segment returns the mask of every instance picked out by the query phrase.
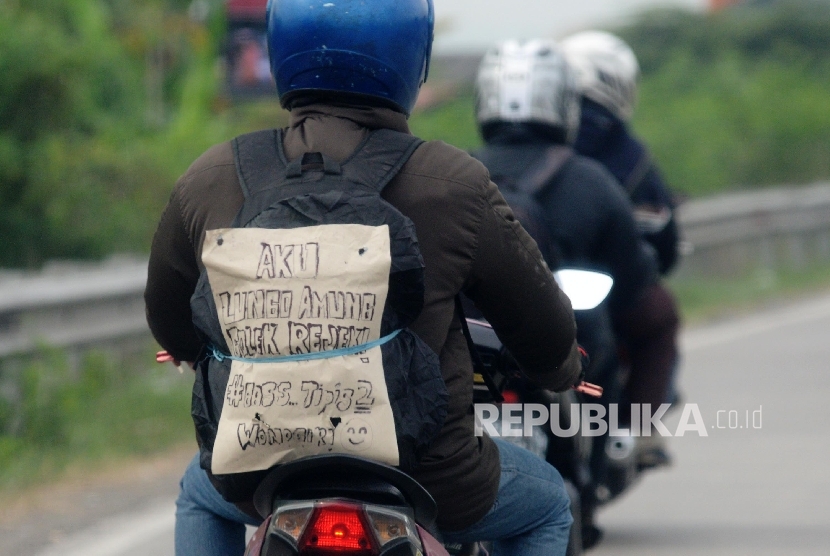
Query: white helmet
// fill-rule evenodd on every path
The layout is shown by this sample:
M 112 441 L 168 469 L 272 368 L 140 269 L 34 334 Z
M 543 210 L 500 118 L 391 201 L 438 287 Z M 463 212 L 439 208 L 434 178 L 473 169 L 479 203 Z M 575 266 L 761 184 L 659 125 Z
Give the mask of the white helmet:
M 552 40 L 537 39 L 524 42 L 513 40 L 501 42 L 487 52 L 481 62 L 476 81 L 476 116 L 478 124 L 483 128 L 489 124 L 505 122 L 542 124 L 562 130 L 566 141 L 572 141 L 575 137 L 579 123 L 579 97 L 573 72 L 565 59 L 559 46 Z
M 575 69 L 581 94 L 606 108 L 623 121 L 628 121 L 633 114 L 640 71 L 636 56 L 628 45 L 618 37 L 609 33 L 598 31 L 587 31 L 572 35 L 561 42 L 562 49 L 569 62 Z

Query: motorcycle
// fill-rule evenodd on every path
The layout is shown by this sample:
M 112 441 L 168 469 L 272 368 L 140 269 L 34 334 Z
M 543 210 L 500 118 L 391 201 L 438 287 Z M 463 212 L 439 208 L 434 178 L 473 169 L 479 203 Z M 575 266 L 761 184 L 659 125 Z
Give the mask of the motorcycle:
M 436 505 L 429 493 L 412 478 L 396 468 L 359 457 L 342 454 L 326 454 L 301 458 L 272 468 L 256 489 L 253 502 L 259 514 L 266 517 L 246 546 L 246 556 L 487 556 L 485 544 L 443 545 L 435 525 Z M 470 319 L 468 323 L 475 331 L 476 352 L 485 356 L 491 355 L 490 368 L 495 374 L 503 366 L 501 360 L 510 358 L 487 323 Z M 570 290 L 574 307 L 583 306 L 583 296 L 596 295 L 596 287 L 585 288 L 585 281 L 593 278 L 560 272 L 555 275 L 566 293 Z M 475 399 L 480 400 L 484 392 L 497 393 L 499 386 L 493 383 L 490 374 L 476 372 Z M 596 386 L 583 384 L 579 390 L 597 395 Z M 163 352 L 158 352 L 157 362 L 174 361 Z
M 637 483 L 645 469 L 637 464 L 637 438 L 633 436 L 609 436 L 608 432 L 598 435 L 571 421 L 575 418 L 580 419 L 581 413 L 575 406 L 595 401 L 596 391 L 577 389 L 558 394 L 535 388 L 523 379 L 516 365 L 486 322 L 468 319 L 472 342 L 483 364 L 484 378 L 479 388 L 478 403 L 505 400 L 512 403 L 536 404 L 558 408 L 558 414 L 551 413 L 551 419 L 558 419 L 558 431 L 568 431 L 568 435 L 555 433 L 550 427 L 534 427 L 532 436 L 504 437 L 509 441 L 522 446 L 552 464 L 561 474 L 571 498 L 574 519 L 568 555 L 575 556 L 600 541 L 601 533 L 594 523 L 594 516 L 598 508 L 611 502 Z M 611 277 L 601 273 L 568 269 L 555 273 L 560 286 L 571 299 L 578 327 L 578 340 L 591 356 L 585 378 L 602 386 L 602 397 L 599 401 L 608 414 L 610 404 L 619 403 L 626 372 L 625 365 L 618 356 L 616 341 L 607 311 L 602 304 L 613 283 Z M 501 396 L 493 396 L 486 383 L 497 384 Z
M 381 556 L 450 556 L 435 536 L 436 505 L 431 496 L 413 479 L 396 468 L 354 456 L 335 454 L 307 457 L 274 467 L 255 491 L 254 502 L 259 514 L 268 516 L 249 542 L 244 556 L 324 556 L 328 555 Z M 471 555 L 479 552 L 464 552 Z

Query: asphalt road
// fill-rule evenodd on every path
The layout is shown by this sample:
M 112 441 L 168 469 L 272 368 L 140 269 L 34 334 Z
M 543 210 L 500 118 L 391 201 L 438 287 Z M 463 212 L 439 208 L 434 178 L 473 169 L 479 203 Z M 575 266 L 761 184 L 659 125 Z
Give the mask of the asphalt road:
M 685 402 L 697 405 L 708 436 L 692 432 L 668 440 L 676 463 L 666 471 L 655 471 L 629 493 L 600 512 L 599 523 L 606 533 L 602 544 L 590 553 L 597 556 L 618 555 L 824 555 L 830 554 L 830 476 L 827 472 L 830 447 L 826 428 L 830 422 L 830 294 L 685 332 L 682 339 L 684 358 L 681 386 Z M 173 499 L 175 495 L 174 473 L 153 483 L 167 485 L 159 494 L 131 504 L 126 494 L 120 512 L 111 512 L 86 528 L 60 532 L 47 547 L 50 535 L 42 535 L 28 553 L 44 556 L 172 556 Z M 670 431 L 674 432 L 680 413 L 664 419 Z M 22 554 L 19 548 L 6 554 Z
M 683 338 L 684 361 L 682 387 L 686 402 L 697 403 L 710 436 L 701 437 L 693 433 L 669 440 L 676 463 L 671 469 L 648 476 L 625 497 L 609 507 L 598 517 L 607 536 L 594 555 L 753 555 L 830 555 L 830 477 L 828 473 L 830 409 L 830 297 L 821 297 L 740 320 L 690 331 Z M 753 426 L 753 411 L 759 418 Z M 676 422 L 679 415 L 666 421 Z

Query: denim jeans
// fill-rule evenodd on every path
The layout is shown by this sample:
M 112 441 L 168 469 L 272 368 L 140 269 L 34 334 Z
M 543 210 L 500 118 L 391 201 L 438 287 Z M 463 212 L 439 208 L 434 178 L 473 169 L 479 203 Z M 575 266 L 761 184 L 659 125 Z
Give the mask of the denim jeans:
M 501 475 L 497 498 L 492 508 L 479 522 L 464 530 L 443 533 L 446 541 L 453 542 L 493 541 L 494 556 L 562 556 L 566 553 L 571 522 L 570 502 L 560 475 L 552 466 L 526 450 L 499 439 L 494 439 L 498 447 L 501 461 Z M 200 468 L 198 455 L 190 463 L 181 481 L 181 490 L 177 503 L 175 537 L 175 556 L 240 556 L 244 553 L 245 525 L 260 524 L 223 499 L 210 482 L 205 471 Z
M 259 525 L 261 521 L 254 520 L 231 503 L 225 501 L 209 480 L 207 474 L 200 466 L 198 452 L 188 466 L 180 482 L 180 493 L 176 503 L 175 542 L 175 556 L 242 556 L 245 548 L 245 525 Z
M 493 556 L 564 556 L 567 550 L 570 528 L 573 521 L 570 510 L 570 500 L 559 472 L 549 464 L 525 449 L 500 439 L 493 438 L 499 449 L 501 468 L 500 484 L 496 500 L 491 509 L 479 522 L 464 530 L 443 533 L 445 541 L 462 543 L 478 541 L 493 541 Z

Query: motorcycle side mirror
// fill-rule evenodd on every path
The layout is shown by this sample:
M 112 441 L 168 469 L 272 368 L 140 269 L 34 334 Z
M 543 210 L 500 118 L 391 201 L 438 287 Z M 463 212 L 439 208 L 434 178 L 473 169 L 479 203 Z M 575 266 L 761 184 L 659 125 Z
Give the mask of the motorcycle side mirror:
M 600 272 L 568 268 L 564 268 L 553 272 L 554 279 L 570 300 L 574 310 L 588 310 L 596 307 L 605 300 L 613 285 L 613 279 L 610 275 Z

